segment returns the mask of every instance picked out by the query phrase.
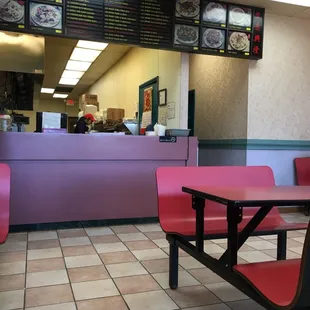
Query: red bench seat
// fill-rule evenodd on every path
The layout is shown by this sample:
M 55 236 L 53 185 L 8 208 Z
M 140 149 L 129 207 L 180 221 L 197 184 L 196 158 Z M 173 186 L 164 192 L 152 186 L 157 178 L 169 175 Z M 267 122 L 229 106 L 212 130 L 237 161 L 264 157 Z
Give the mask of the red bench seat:
M 10 168 L 5 164 L 0 164 L 0 244 L 4 243 L 8 235 L 9 229 L 9 214 L 10 186 Z
M 297 158 L 294 160 L 296 172 L 296 175 L 297 185 L 302 186 L 310 186 L 310 158 L 308 157 L 304 158 Z
M 238 265 L 233 268 L 259 292 L 270 301 L 279 306 L 287 306 L 291 304 L 296 294 L 300 272 L 301 259 L 296 259 L 292 260 L 278 261 Z

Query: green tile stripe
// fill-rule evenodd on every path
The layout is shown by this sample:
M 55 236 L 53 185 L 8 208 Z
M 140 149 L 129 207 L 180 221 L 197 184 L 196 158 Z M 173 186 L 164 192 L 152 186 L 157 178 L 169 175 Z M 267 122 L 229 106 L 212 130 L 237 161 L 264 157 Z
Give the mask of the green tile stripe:
M 253 139 L 221 139 L 217 140 L 199 140 L 199 147 L 206 149 L 224 149 L 245 150 L 310 150 L 310 140 L 275 140 Z

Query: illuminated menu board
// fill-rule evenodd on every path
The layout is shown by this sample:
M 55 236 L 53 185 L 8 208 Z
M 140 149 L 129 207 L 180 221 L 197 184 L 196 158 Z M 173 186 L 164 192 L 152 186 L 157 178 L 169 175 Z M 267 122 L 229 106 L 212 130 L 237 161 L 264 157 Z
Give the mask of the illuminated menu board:
M 0 29 L 32 33 L 61 36 L 74 38 L 127 44 L 146 47 L 215 55 L 253 59 L 261 59 L 263 54 L 264 22 L 265 9 L 239 4 L 234 4 L 220 1 L 198 0 L 0 0 Z

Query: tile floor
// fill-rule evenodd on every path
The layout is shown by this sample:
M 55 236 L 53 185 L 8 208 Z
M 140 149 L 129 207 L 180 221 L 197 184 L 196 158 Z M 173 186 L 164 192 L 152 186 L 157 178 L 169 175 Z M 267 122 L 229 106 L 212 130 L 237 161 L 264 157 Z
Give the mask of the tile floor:
M 169 290 L 168 277 L 168 244 L 159 224 L 133 225 L 78 229 L 10 234 L 6 243 L 0 246 L 0 310 L 111 310 L 171 310 L 175 309 L 200 310 L 255 310 L 264 309 L 185 253 L 180 252 L 179 290 Z M 239 253 L 240 262 L 249 262 L 275 260 L 276 255 L 276 236 L 252 237 Z M 300 257 L 305 236 L 305 230 L 288 233 L 288 258 Z M 206 241 L 206 251 L 218 258 L 225 250 L 225 240 Z M 307 222 L 308 218 L 300 214 L 289 214 L 284 216 L 288 221 Z

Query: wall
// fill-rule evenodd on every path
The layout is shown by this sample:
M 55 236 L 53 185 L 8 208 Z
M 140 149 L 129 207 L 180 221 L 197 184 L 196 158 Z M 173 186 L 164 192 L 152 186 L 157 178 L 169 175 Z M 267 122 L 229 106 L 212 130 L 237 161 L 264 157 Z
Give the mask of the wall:
M 266 19 L 264 51 L 263 60 L 256 62 L 251 62 L 249 73 L 249 93 L 248 116 L 248 139 L 270 139 L 303 140 L 310 139 L 310 124 L 309 120 L 310 110 L 310 89 L 309 85 L 310 77 L 310 59 L 309 55 L 310 45 L 310 35 L 308 30 L 310 27 L 310 21 L 300 19 L 271 15 L 267 15 Z
M 113 108 L 125 108 L 125 117 L 132 118 L 138 109 L 139 85 L 159 75 L 159 89 L 167 88 L 168 97 L 167 101 L 176 103 L 175 120 L 169 120 L 169 127 L 179 127 L 180 122 L 181 82 L 181 70 L 182 66 L 181 53 L 177 52 L 137 48 L 132 48 L 122 59 L 89 88 L 87 92 L 97 94 L 100 105 L 100 109 Z
M 63 99 L 52 99 L 48 100 L 40 100 L 39 102 L 35 102 L 33 111 L 15 111 L 15 112 L 23 114 L 28 117 L 30 117 L 30 124 L 25 126 L 27 132 L 34 132 L 36 128 L 36 112 L 49 112 L 68 113 L 68 117 L 69 116 L 77 117 L 79 109 L 77 104 L 76 103 L 74 107 L 68 106 L 66 106 Z
M 248 77 L 248 68 L 249 64 L 247 60 L 191 54 L 190 57 L 190 65 L 189 88 L 196 90 L 195 134 L 201 139 L 223 139 L 246 138 L 247 132 Z

